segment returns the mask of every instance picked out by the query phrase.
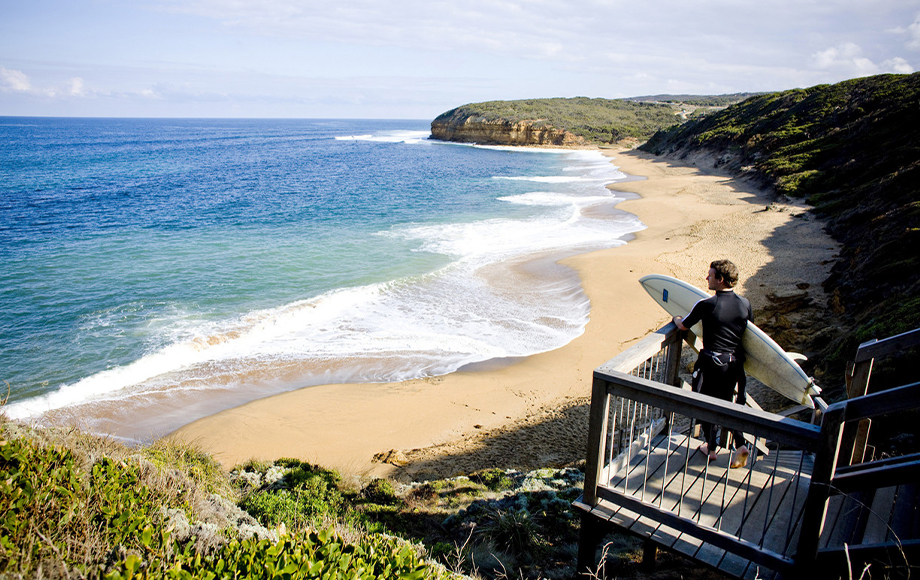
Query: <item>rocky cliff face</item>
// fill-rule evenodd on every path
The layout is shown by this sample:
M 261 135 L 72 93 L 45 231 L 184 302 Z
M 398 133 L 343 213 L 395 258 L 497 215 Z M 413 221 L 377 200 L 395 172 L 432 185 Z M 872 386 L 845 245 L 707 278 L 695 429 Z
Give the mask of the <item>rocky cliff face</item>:
M 431 125 L 432 138 L 447 141 L 496 145 L 526 145 L 579 146 L 587 144 L 583 138 L 565 130 L 556 128 L 539 120 L 529 120 L 514 122 L 502 119 L 492 120 L 476 116 L 455 117 L 442 115 L 433 121 Z

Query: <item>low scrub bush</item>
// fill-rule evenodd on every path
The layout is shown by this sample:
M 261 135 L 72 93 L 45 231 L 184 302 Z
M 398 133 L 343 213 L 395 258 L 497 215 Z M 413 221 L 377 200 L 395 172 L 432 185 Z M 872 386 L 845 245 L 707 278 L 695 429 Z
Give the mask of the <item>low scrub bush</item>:
M 138 452 L 101 439 L 95 448 L 90 437 L 64 432 L 60 439 L 80 442 L 78 451 L 53 443 L 54 431 L 35 432 L 5 421 L 0 417 L 0 578 L 165 578 L 188 579 L 243 578 L 415 579 L 443 577 L 444 569 L 427 564 L 413 544 L 381 535 L 362 535 L 349 542 L 332 531 L 296 527 L 288 534 L 282 524 L 271 534 L 261 528 L 258 536 L 250 524 L 245 530 L 202 523 L 196 505 L 218 503 L 236 509 L 233 503 L 213 495 L 208 498 L 201 490 L 231 487 L 229 479 L 221 476 L 213 460 L 189 447 L 167 444 Z M 246 499 L 260 506 L 265 523 L 290 523 L 287 517 L 318 520 L 318 514 L 341 511 L 342 494 L 334 484 L 336 474 L 303 464 L 281 469 L 294 489 L 276 485 L 278 493 L 251 493 Z M 189 527 L 199 535 L 212 528 L 218 535 L 203 546 L 195 533 L 179 535 L 171 530 L 177 514 L 195 525 Z M 236 521 L 250 520 L 245 514 Z

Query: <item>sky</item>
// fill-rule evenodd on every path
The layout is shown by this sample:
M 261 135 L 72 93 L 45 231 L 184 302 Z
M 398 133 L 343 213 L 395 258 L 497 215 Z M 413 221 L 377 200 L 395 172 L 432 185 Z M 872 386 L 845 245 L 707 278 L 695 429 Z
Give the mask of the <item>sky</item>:
M 883 73 L 911 73 L 920 69 L 920 0 L 657 0 L 0 0 L 0 116 L 333 118 L 428 119 L 462 104 L 491 100 L 580 96 L 614 98 L 662 94 L 718 94 L 785 90 Z

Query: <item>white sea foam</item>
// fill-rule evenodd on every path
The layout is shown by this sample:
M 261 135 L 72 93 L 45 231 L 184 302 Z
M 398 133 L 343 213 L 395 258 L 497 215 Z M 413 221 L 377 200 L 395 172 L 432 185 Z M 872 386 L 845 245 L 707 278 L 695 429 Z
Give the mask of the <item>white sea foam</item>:
M 499 200 L 521 205 L 540 206 L 566 206 L 579 205 L 587 207 L 591 205 L 614 202 L 614 198 L 608 195 L 600 196 L 587 196 L 575 197 L 570 194 L 562 194 L 554 192 L 548 192 L 536 191 L 517 195 L 500 197 Z
M 557 191 L 535 191 L 498 198 L 510 205 L 534 207 L 532 215 L 440 224 L 404 224 L 378 233 L 382 236 L 417 242 L 417 250 L 451 256 L 452 264 L 433 273 L 376 284 L 334 290 L 306 300 L 252 312 L 231 320 L 213 320 L 188 312 L 175 312 L 173 319 L 161 321 L 164 346 L 127 365 L 103 371 L 45 395 L 6 406 L 5 411 L 10 417 L 23 418 L 83 402 L 119 399 L 164 385 L 174 388 L 204 388 L 221 369 L 262 368 L 270 376 L 274 369 L 301 365 L 314 375 L 298 377 L 298 386 L 333 381 L 392 381 L 452 372 L 470 363 L 498 358 L 526 356 L 560 347 L 583 332 L 590 306 L 574 277 L 523 276 L 517 267 L 534 256 L 623 245 L 622 236 L 645 227 L 631 214 L 598 217 L 587 210 L 602 204 L 614 205 L 619 199 L 603 186 L 624 176 L 597 151 L 531 149 L 541 154 L 562 155 L 567 164 L 564 175 L 510 176 L 501 179 L 539 183 Z M 395 131 L 336 138 L 346 140 L 420 144 L 429 136 L 426 131 Z
M 426 140 L 430 135 L 430 131 L 417 131 L 395 130 L 393 131 L 387 131 L 375 134 L 371 134 L 348 136 L 336 136 L 335 139 L 341 141 L 367 141 L 397 143 L 417 144 Z
M 540 183 L 561 183 L 580 182 L 590 180 L 582 176 L 495 176 L 493 179 L 517 181 L 530 181 Z M 603 178 L 596 178 L 596 180 L 603 180 Z

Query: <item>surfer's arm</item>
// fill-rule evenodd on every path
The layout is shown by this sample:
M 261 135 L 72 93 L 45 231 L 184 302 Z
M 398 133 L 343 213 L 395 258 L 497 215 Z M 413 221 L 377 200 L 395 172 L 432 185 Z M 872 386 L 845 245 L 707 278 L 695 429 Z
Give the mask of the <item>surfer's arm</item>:
M 695 304 L 687 315 L 683 317 L 676 316 L 672 320 L 677 325 L 680 330 L 684 331 L 688 330 L 702 320 L 707 314 L 711 313 L 715 306 L 714 297 L 705 300 L 701 299 Z

